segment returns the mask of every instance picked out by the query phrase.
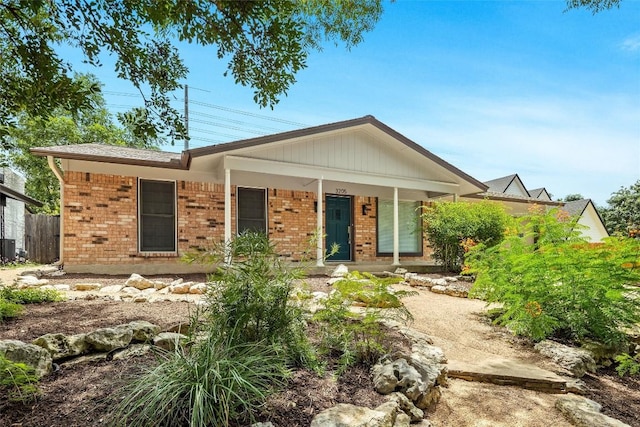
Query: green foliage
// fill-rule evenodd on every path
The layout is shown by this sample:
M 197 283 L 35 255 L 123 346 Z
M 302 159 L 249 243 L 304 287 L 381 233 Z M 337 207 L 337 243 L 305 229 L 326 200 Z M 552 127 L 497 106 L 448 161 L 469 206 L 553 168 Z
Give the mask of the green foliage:
M 79 144 L 100 142 L 104 144 L 143 148 L 157 148 L 158 140 L 139 140 L 128 130 L 115 125 L 107 109 L 101 93 L 97 92 L 90 95 L 92 107 L 84 109 L 73 114 L 69 111 L 59 108 L 53 111 L 45 118 L 31 117 L 26 114 L 18 114 L 15 126 L 10 129 L 8 139 L 10 146 L 0 154 L 0 163 L 4 162 L 19 170 L 26 177 L 25 193 L 31 197 L 43 202 L 44 206 L 35 210 L 42 213 L 53 214 L 59 213 L 60 194 L 59 190 L 60 184 L 47 163 L 47 159 L 33 155 L 29 150 L 36 147 Z M 85 86 L 99 85 L 93 75 L 77 75 L 74 80 Z
M 627 353 L 625 353 L 615 357 L 615 359 L 618 364 L 616 370 L 619 376 L 622 377 L 626 375 L 632 376 L 636 376 L 640 375 L 640 354 L 638 354 L 634 357 L 633 357 Z
M 63 296 L 57 291 L 52 289 L 40 289 L 36 288 L 26 289 L 21 289 L 10 287 L 0 288 L 0 300 L 3 300 L 19 304 L 30 304 L 48 302 L 55 302 L 63 300 Z
M 215 277 L 215 284 L 207 294 L 209 327 L 228 334 L 235 333 L 234 341 L 242 343 L 263 341 L 285 348 L 289 357 L 289 361 L 295 364 L 301 364 L 311 356 L 307 354 L 308 346 L 306 342 L 302 309 L 290 301 L 295 281 L 303 277 L 302 270 L 293 268 L 287 268 L 266 235 L 261 233 L 247 232 L 238 236 L 227 245 L 222 245 L 203 256 L 221 264 Z
M 608 207 L 599 209 L 608 232 L 612 235 L 619 235 L 640 238 L 640 179 L 636 183 L 628 187 L 621 187 L 621 189 L 613 193 L 607 201 Z
M 382 13 L 381 0 L 345 1 L 309 0 L 212 1 L 186 2 L 179 0 L 142 1 L 12 0 L 0 2 L 0 79 L 2 83 L 0 95 L 0 139 L 14 123 L 14 117 L 23 112 L 32 117 L 47 117 L 59 107 L 75 113 L 91 107 L 91 95 L 99 91 L 98 85 L 86 87 L 73 80 L 73 66 L 60 56 L 59 45 L 78 50 L 87 64 L 100 67 L 100 59 L 105 53 L 115 58 L 115 71 L 118 77 L 130 81 L 144 96 L 144 108 L 138 108 L 122 116 L 138 136 L 155 138 L 164 133 L 175 139 L 185 139 L 185 127 L 179 113 L 171 107 L 169 94 L 180 87 L 188 72 L 178 52 L 177 42 L 192 43 L 214 48 L 211 56 L 218 60 L 228 60 L 227 69 L 237 83 L 254 87 L 254 101 L 261 106 L 273 106 L 295 81 L 295 74 L 307 65 L 306 60 L 311 51 L 321 47 L 324 41 L 342 41 L 349 47 L 361 42 L 363 32 L 371 30 Z
M 14 303 L 16 302 L 5 300 L 7 299 L 0 298 L 0 321 L 4 321 L 6 319 L 17 317 L 23 312 L 23 308 L 20 304 Z
M 563 201 L 566 202 L 576 201 L 585 199 L 585 198 L 582 194 L 576 193 L 572 194 L 569 194 L 564 197 Z
M 111 425 L 160 426 L 169 427 L 187 425 L 194 427 L 213 426 L 227 426 L 232 422 L 247 421 L 246 426 L 253 421 L 252 415 L 272 391 L 283 385 L 288 375 L 281 355 L 274 351 L 274 346 L 264 342 L 234 343 L 235 334 L 225 335 L 211 328 L 205 339 L 198 341 L 189 349 L 165 354 L 162 361 L 129 384 L 123 391 L 126 397 L 117 403 L 111 415 Z
M 0 354 L 0 391 L 6 394 L 9 401 L 20 402 L 25 404 L 32 402 L 39 395 L 39 390 L 37 384 L 38 380 L 34 368 L 23 363 L 17 363 L 7 359 L 4 354 Z
M 585 8 L 592 11 L 593 14 L 606 10 L 619 7 L 621 0 L 567 0 L 568 9 Z
M 578 234 L 575 220 L 559 209 L 544 213 L 533 214 L 520 220 L 518 230 L 513 230 L 501 244 L 491 247 L 480 245 L 469 252 L 466 262 L 477 276 L 471 295 L 502 304 L 504 311 L 495 321 L 510 328 L 515 333 L 538 341 L 552 335 L 576 341 L 591 339 L 609 345 L 623 344 L 628 338 L 622 329 L 640 321 L 640 307 L 636 302 L 640 295 L 637 285 L 640 281 L 640 241 L 626 238 L 609 238 L 600 244 L 590 244 Z
M 440 262 L 446 271 L 461 271 L 466 246 L 481 243 L 490 247 L 499 243 L 502 239 L 506 228 L 511 221 L 501 204 L 485 201 L 475 203 L 452 202 L 435 203 L 422 214 L 425 233 L 433 250 L 433 258 Z
M 319 326 L 321 337 L 321 351 L 325 353 L 337 352 L 339 356 L 338 374 L 355 364 L 373 365 L 389 349 L 379 321 L 385 319 L 401 320 L 407 323 L 413 320 L 412 315 L 401 302 L 401 298 L 416 294 L 412 291 L 391 291 L 388 286 L 399 281 L 395 278 L 380 279 L 370 274 L 353 271 L 334 284 L 334 291 L 322 303 L 322 308 L 315 313 L 313 319 Z M 363 315 L 353 312 L 350 308 L 353 303 L 367 307 Z

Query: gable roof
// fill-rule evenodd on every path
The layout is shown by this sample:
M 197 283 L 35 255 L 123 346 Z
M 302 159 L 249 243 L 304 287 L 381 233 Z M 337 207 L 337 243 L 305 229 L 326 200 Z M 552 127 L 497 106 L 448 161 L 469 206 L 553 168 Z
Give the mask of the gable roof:
M 543 186 L 542 188 L 532 189 L 534 190 L 528 190 L 531 197 L 538 198 L 542 195 L 543 192 L 546 192 L 546 190 Z
M 193 158 L 247 148 L 265 145 L 271 143 L 278 142 L 335 131 L 344 130 L 365 125 L 371 125 L 395 139 L 430 160 L 481 189 L 487 188 L 487 186 L 429 151 L 423 147 L 378 120 L 372 114 L 358 118 L 332 123 L 254 138 L 215 145 L 194 149 L 186 151 L 191 159 Z
M 572 216 L 581 216 L 591 201 L 590 199 L 582 199 L 566 202 L 562 208 L 564 210 Z
M 514 174 L 499 178 L 497 178 L 483 183 L 489 187 L 487 192 L 492 193 L 505 193 L 512 183 L 517 180 L 528 196 L 532 196 L 530 194 L 517 174 Z
M 58 158 L 154 167 L 189 170 L 192 159 L 217 154 L 275 143 L 279 143 L 284 141 L 365 126 L 372 126 L 424 157 L 467 182 L 481 191 L 487 188 L 487 186 L 424 148 L 376 119 L 369 115 L 364 117 L 307 128 L 275 134 L 188 150 L 184 151 L 180 154 L 159 151 L 145 150 L 99 144 L 85 144 L 35 148 L 30 151 L 34 154 L 41 156 L 53 156 Z

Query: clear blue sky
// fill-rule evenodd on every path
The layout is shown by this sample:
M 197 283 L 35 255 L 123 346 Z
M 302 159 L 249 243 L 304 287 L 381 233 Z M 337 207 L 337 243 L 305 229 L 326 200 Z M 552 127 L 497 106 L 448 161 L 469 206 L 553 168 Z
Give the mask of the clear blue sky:
M 565 11 L 564 1 L 419 1 L 401 0 L 385 4 L 385 11 L 375 30 L 365 36 L 365 42 L 349 51 L 342 46 L 329 45 L 309 58 L 307 69 L 298 74 L 296 83 L 273 111 L 258 108 L 252 101 L 252 90 L 234 85 L 233 80 L 222 76 L 226 64 L 216 59 L 214 50 L 186 45 L 180 47 L 191 75 L 186 83 L 190 86 L 192 147 L 371 115 L 483 182 L 517 172 L 528 189 L 544 187 L 557 198 L 577 192 L 603 205 L 611 193 L 640 179 L 640 0 L 623 0 L 620 8 L 593 15 L 585 10 Z M 108 105 L 114 113 L 137 104 L 132 86 L 117 80 L 108 64 L 95 73 L 103 83 Z M 176 107 L 182 108 L 182 93 L 176 93 Z M 291 122 L 271 121 L 262 116 Z M 174 152 L 182 147 L 164 147 Z

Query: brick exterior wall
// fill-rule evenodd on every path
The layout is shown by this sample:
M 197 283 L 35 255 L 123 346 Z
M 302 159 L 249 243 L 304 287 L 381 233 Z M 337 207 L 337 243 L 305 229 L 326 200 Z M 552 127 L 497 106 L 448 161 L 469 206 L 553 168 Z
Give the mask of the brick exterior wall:
M 154 253 L 139 253 L 138 248 L 138 195 L 136 177 L 96 174 L 80 172 L 66 172 L 65 179 L 63 214 L 64 218 L 64 253 L 65 265 L 71 266 L 92 265 L 151 265 L 179 263 L 179 256 L 187 250 L 208 247 L 224 239 L 224 186 L 220 184 L 182 181 L 176 181 L 177 209 L 178 254 Z M 272 189 L 267 190 L 268 219 L 268 229 L 271 241 L 277 244 L 279 252 L 288 260 L 300 261 L 306 251 L 306 257 L 315 258 L 315 247 L 309 248 L 309 242 L 315 231 L 317 215 L 315 211 L 316 194 L 312 192 Z M 391 257 L 376 257 L 376 197 L 353 196 L 353 219 L 355 235 L 354 259 L 359 262 L 391 262 Z M 424 255 L 420 257 L 401 257 L 401 260 L 429 260 L 429 248 L 423 238 Z M 236 230 L 235 199 L 236 188 L 232 185 L 232 234 Z M 367 205 L 367 215 L 362 215 L 362 205 Z

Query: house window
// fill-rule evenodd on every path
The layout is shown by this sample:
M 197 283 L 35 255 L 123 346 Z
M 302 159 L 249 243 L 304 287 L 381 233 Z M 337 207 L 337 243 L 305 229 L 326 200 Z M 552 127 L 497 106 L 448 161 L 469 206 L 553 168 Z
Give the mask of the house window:
M 176 252 L 176 193 L 175 182 L 165 181 L 139 180 L 139 244 L 141 252 Z
M 266 198 L 266 193 L 265 189 L 253 188 L 245 188 L 239 187 L 237 190 L 237 232 L 241 233 L 248 230 L 258 232 L 267 233 Z
M 420 202 L 408 201 L 398 201 L 398 207 L 399 241 L 399 251 L 401 255 L 410 256 L 422 256 L 422 231 L 420 217 Z M 377 251 L 379 256 L 385 256 L 393 254 L 393 200 L 378 199 L 377 216 Z

